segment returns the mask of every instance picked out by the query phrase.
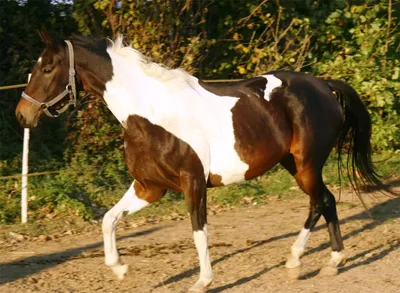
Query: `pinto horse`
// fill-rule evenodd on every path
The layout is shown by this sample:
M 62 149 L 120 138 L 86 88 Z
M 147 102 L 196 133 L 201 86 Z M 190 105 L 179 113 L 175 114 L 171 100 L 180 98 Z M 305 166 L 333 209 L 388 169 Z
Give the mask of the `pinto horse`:
M 206 199 L 207 187 L 216 187 L 251 179 L 262 174 L 279 163 L 291 173 L 300 187 L 311 198 L 309 215 L 297 239 L 291 247 L 291 253 L 286 263 L 287 268 L 300 267 L 300 257 L 303 253 L 311 231 L 322 214 L 327 223 L 332 249 L 331 258 L 321 272 L 336 274 L 337 268 L 345 259 L 344 248 L 337 215 L 335 198 L 323 182 L 322 169 L 333 147 L 337 144 L 339 150 L 343 149 L 345 138 L 350 140 L 348 170 L 353 177 L 379 186 L 380 182 L 371 161 L 371 122 L 367 111 L 356 91 L 345 82 L 338 80 L 325 80 L 303 73 L 287 71 L 275 71 L 238 82 L 224 83 L 210 83 L 199 80 L 180 69 L 170 69 L 152 62 L 137 51 L 123 44 L 122 37 L 118 37 L 114 42 L 75 36 L 68 41 L 61 41 L 42 30 L 41 37 L 46 46 L 35 66 L 30 80 L 16 109 L 16 117 L 22 127 L 36 127 L 41 115 L 56 116 L 65 111 L 69 104 L 75 104 L 76 98 L 75 84 L 89 94 L 103 98 L 112 112 L 124 127 L 124 156 L 127 167 L 134 180 L 131 186 L 119 202 L 105 214 L 102 224 L 104 240 L 105 262 L 121 280 L 129 267 L 121 263 L 117 249 L 115 232 L 117 222 L 124 216 L 135 212 L 160 199 L 169 189 L 184 193 L 191 219 L 195 243 L 200 263 L 200 279 L 188 290 L 203 293 L 213 280 L 208 245 Z M 62 106 L 67 98 L 69 103 Z

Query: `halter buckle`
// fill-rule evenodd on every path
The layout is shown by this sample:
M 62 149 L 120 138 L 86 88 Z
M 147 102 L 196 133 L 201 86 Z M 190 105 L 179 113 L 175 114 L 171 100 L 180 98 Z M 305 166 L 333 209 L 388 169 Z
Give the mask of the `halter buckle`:
M 66 90 L 71 94 L 73 94 L 73 91 L 72 86 L 73 85 L 69 84 L 66 86 Z

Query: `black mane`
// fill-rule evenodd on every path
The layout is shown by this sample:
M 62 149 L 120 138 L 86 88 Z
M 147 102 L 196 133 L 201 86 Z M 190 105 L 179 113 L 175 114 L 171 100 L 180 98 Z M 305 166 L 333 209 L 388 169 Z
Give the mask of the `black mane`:
M 73 35 L 70 39 L 73 44 L 82 47 L 99 56 L 105 57 L 105 58 L 109 59 L 109 55 L 107 54 L 106 50 L 110 43 L 109 39 L 108 39 L 104 37 L 100 39 L 97 39 L 92 37 L 77 35 Z

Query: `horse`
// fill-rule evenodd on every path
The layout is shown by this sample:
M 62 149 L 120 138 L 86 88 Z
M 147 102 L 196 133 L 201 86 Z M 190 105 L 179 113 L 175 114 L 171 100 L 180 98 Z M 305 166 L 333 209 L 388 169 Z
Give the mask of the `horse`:
M 321 270 L 322 274 L 335 275 L 346 257 L 337 214 L 335 198 L 323 182 L 322 168 L 335 145 L 339 151 L 347 150 L 348 162 L 346 166 L 339 164 L 338 169 L 347 168 L 358 190 L 363 183 L 382 185 L 371 160 L 371 122 L 367 110 L 356 91 L 345 81 L 319 78 L 309 74 L 291 71 L 274 71 L 236 82 L 216 83 L 202 81 L 180 69 L 171 69 L 153 62 L 130 46 L 125 45 L 121 36 L 113 40 L 74 36 L 65 41 L 53 36 L 46 31 L 39 31 L 45 47 L 34 67 L 31 78 L 16 108 L 16 117 L 22 127 L 36 127 L 43 114 L 55 118 L 77 102 L 77 87 L 90 95 L 102 98 L 124 128 L 124 161 L 134 181 L 117 204 L 104 215 L 102 226 L 104 242 L 105 263 L 119 279 L 123 279 L 128 270 L 128 265 L 121 262 L 116 243 L 116 224 L 122 217 L 140 210 L 163 197 L 167 190 L 183 192 L 187 204 L 200 265 L 200 279 L 188 290 L 192 292 L 205 292 L 213 280 L 208 245 L 206 188 L 232 184 L 258 177 L 279 163 L 295 178 L 300 188 L 311 198 L 309 214 L 291 250 L 286 263 L 287 269 L 300 268 L 300 260 L 311 232 L 322 214 L 326 221 L 332 249 L 331 258 Z

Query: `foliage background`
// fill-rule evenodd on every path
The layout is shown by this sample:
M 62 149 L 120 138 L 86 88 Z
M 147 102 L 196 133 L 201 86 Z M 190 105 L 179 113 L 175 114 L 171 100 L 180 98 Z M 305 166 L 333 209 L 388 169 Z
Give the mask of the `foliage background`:
M 329 1 L 291 0 L 122 0 L 2 0 L 0 7 L 0 85 L 25 83 L 27 75 L 43 48 L 35 29 L 45 27 L 61 37 L 76 33 L 100 37 L 105 36 L 114 37 L 120 32 L 139 50 L 156 61 L 172 67 L 181 67 L 203 79 L 245 78 L 277 69 L 287 69 L 307 72 L 323 77 L 339 78 L 348 81 L 361 95 L 371 114 L 373 125 L 373 145 L 375 151 L 393 151 L 399 147 L 399 116 L 400 35 L 399 28 L 400 2 L 389 0 L 362 1 L 340 0 Z M 131 181 L 122 158 L 122 129 L 101 101 L 85 96 L 77 109 L 59 119 L 46 119 L 31 134 L 30 172 L 49 170 L 64 170 L 60 174 L 30 178 L 30 217 L 34 219 L 68 213 L 88 219 L 100 216 L 124 191 Z M 21 90 L 0 91 L 1 116 L 0 131 L 0 176 L 18 174 L 20 170 L 22 143 L 22 131 L 15 121 L 14 112 Z M 18 222 L 20 185 L 16 180 L 2 180 L 0 184 L 0 223 Z M 259 184 L 254 194 L 243 185 L 230 191 L 236 198 L 244 195 L 257 196 L 266 192 Z M 166 201 L 180 199 L 179 195 L 169 194 Z M 222 195 L 219 202 L 225 203 Z

